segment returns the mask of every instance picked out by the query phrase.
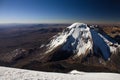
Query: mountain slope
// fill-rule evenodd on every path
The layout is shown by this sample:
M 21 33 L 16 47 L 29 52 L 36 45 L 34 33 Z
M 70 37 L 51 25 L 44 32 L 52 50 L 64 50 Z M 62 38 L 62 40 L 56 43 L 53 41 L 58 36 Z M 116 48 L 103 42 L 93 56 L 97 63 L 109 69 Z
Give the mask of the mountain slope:
M 47 71 L 60 72 L 68 72 L 75 69 L 78 70 L 83 71 L 87 71 L 92 72 L 90 71 L 101 72 L 120 72 L 120 45 L 110 37 L 102 31 L 99 27 L 93 26 L 88 26 L 87 24 L 81 23 L 75 23 L 63 30 L 63 32 L 59 33 L 51 38 L 51 40 L 48 44 L 36 49 L 33 49 L 33 53 L 28 55 L 31 55 L 22 59 L 18 60 L 14 65 L 11 66 L 16 67 L 27 69 Z
M 87 56 L 89 54 L 93 54 L 97 56 L 101 57 L 105 60 L 109 60 L 111 55 L 117 53 L 119 53 L 120 45 L 115 42 L 115 41 L 105 34 L 100 34 L 98 30 L 97 31 L 95 26 L 88 26 L 87 24 L 81 23 L 75 23 L 65 29 L 63 32 L 58 34 L 59 35 L 54 36 L 50 43 L 47 46 L 47 50 L 45 54 L 45 55 L 47 54 L 51 56 L 52 57 L 51 59 L 55 61 L 62 60 L 66 59 L 72 56 L 73 59 L 78 58 L 82 59 L 83 58 Z

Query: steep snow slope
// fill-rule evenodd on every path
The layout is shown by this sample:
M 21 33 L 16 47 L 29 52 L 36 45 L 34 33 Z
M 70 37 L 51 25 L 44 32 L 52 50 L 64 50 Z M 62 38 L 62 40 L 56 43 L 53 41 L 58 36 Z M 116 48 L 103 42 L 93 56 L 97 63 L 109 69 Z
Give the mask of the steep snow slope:
M 93 46 L 95 47 L 93 47 L 95 54 L 102 53 L 102 54 L 105 60 L 106 59 L 107 60 L 110 56 L 110 51 L 109 47 L 102 37 L 100 37 L 98 33 L 93 29 L 94 30 L 90 30 L 91 32 L 94 45 Z
M 63 32 L 58 34 L 59 35 L 54 36 L 50 43 L 46 46 L 48 46 L 48 50 L 47 50 L 46 54 L 56 50 L 56 48 L 61 47 L 60 49 L 64 51 L 66 51 L 72 53 L 73 53 L 73 54 L 75 58 L 80 56 L 82 55 L 86 56 L 87 54 L 92 53 L 97 55 L 101 55 L 105 60 L 108 60 L 110 58 L 111 54 L 119 52 L 118 51 L 119 48 L 120 50 L 120 45 L 116 44 L 114 40 L 109 38 L 109 37 L 105 35 L 107 34 L 101 34 L 97 31 L 96 31 L 94 26 L 92 26 L 88 27 L 87 24 L 81 23 L 75 23 L 65 29 Z
M 118 49 L 120 49 L 120 45 L 115 41 L 108 36 L 106 34 L 102 35 L 99 33 L 99 35 L 102 39 L 103 37 L 103 39 L 109 47 L 111 53 L 113 54 L 118 53 Z
M 69 73 L 58 73 L 42 72 L 34 71 L 26 70 L 11 68 L 4 67 L 0 67 L 0 80 L 119 80 L 120 78 L 120 74 L 112 73 L 91 73 L 81 72 L 74 70 Z

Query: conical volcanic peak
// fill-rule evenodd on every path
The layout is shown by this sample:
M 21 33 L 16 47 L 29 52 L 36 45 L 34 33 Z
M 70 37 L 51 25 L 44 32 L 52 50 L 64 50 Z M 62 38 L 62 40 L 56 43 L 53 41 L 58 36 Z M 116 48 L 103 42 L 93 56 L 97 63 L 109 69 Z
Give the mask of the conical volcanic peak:
M 54 54 L 55 51 L 59 50 L 62 53 L 58 53 L 61 54 L 68 55 L 69 52 L 71 57 L 71 54 L 74 58 L 79 57 L 82 55 L 82 56 L 86 56 L 91 53 L 96 55 L 100 55 L 106 60 L 108 60 L 109 59 L 111 54 L 114 53 L 116 53 L 120 46 L 117 44 L 113 42 L 110 42 L 115 40 L 111 40 L 111 38 L 105 34 L 104 35 L 99 33 L 94 27 L 95 26 L 92 26 L 88 27 L 87 24 L 81 23 L 75 23 L 65 29 L 64 31 L 63 29 L 63 32 L 58 34 L 54 36 L 50 43 L 47 45 L 48 47 L 46 54 L 48 54 L 52 52 Z M 116 48 L 115 46 L 116 44 Z M 114 45 L 111 45 L 112 44 Z

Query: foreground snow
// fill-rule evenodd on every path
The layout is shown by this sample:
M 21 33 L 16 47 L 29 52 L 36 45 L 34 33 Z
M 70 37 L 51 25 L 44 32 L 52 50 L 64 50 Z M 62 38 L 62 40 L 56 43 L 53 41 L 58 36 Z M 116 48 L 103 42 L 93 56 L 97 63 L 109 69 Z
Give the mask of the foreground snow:
M 120 74 L 112 73 L 91 73 L 79 72 L 75 70 L 71 71 L 71 72 L 66 74 L 60 73 L 41 72 L 35 71 L 25 70 L 12 68 L 0 67 L 0 80 L 119 80 L 120 78 Z

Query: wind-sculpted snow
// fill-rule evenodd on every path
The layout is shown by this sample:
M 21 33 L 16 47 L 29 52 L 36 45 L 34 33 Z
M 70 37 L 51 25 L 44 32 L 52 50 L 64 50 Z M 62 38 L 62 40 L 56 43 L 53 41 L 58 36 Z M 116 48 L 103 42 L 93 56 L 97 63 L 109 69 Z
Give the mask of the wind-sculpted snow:
M 120 45 L 117 44 L 113 39 L 108 36 L 103 32 L 103 34 L 102 34 L 97 31 L 96 30 L 94 26 L 90 27 L 87 26 L 87 24 L 81 23 L 75 23 L 65 29 L 63 32 L 58 34 L 59 35 L 54 36 L 50 43 L 46 46 L 48 46 L 48 49 L 46 53 L 48 53 L 54 51 L 55 51 L 56 48 L 61 47 L 60 49 L 64 51 L 66 52 L 67 51 L 71 53 L 73 53 L 73 54 L 75 58 L 81 56 L 85 55 L 85 56 L 90 53 L 92 53 L 103 57 L 103 59 L 108 60 L 109 57 L 110 59 L 111 54 L 116 53 L 117 53 L 117 52 L 120 47 Z M 62 53 L 66 54 L 64 52 Z
M 33 71 L 20 69 L 10 68 L 4 67 L 0 67 L 0 80 L 119 80 L 120 78 L 120 74 L 112 73 L 91 73 L 81 72 L 74 70 L 69 73 L 57 73 L 49 72 Z

